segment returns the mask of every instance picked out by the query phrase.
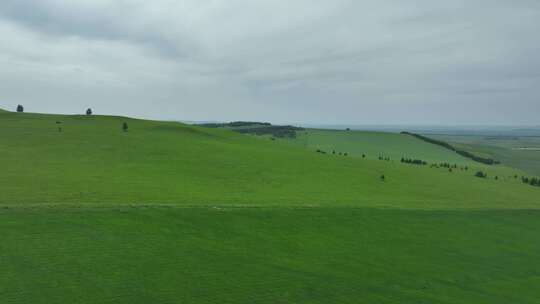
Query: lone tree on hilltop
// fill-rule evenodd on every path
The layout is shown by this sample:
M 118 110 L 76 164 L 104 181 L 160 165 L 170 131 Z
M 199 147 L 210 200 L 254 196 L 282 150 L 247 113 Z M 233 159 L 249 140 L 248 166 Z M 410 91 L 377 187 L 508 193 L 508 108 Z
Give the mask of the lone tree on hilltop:
M 122 128 L 124 132 L 127 132 L 128 130 L 128 124 L 125 122 L 123 122 Z
M 90 108 L 89 107 L 86 111 L 86 115 L 92 115 L 92 109 Z
M 24 108 L 23 106 L 19 104 L 16 109 L 16 111 L 20 113 L 24 112 Z

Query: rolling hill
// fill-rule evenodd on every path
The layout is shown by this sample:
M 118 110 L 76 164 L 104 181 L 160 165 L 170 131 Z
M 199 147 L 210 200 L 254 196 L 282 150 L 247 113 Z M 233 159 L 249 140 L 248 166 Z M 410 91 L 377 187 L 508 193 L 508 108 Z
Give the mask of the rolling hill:
M 75 116 L 0 112 L 0 232 L 0 298 L 7 303 L 397 303 L 535 303 L 540 296 L 534 287 L 540 282 L 540 188 L 524 185 L 513 177 L 514 169 L 477 165 L 450 152 L 398 134 L 374 133 L 332 134 L 314 130 L 290 140 L 268 140 L 221 129 L 212 129 L 171 122 L 150 121 L 108 116 Z M 406 156 L 471 165 L 470 170 L 445 170 L 376 159 L 381 152 L 393 158 Z M 350 156 L 316 153 L 313 148 L 335 149 L 347 150 Z M 488 179 L 473 177 L 475 169 L 487 170 Z M 126 133 L 121 129 L 124 121 L 130 127 Z M 506 173 L 495 181 L 493 174 Z
M 402 135 L 369 133 L 360 135 L 368 138 L 371 142 L 368 154 L 373 158 L 364 160 L 353 157 L 326 155 L 276 142 L 260 140 L 225 130 L 203 128 L 176 123 L 138 120 L 119 117 L 93 116 L 66 116 L 31 114 L 1 113 L 0 120 L 2 159 L 0 165 L 4 171 L 0 181 L 4 186 L 4 194 L 0 200 L 0 204 L 128 204 L 235 205 L 268 206 L 369 206 L 411 208 L 479 208 L 485 205 L 501 208 L 536 207 L 539 190 L 523 185 L 508 176 L 497 181 L 480 179 L 473 176 L 473 170 L 452 172 L 391 162 L 382 162 L 375 159 L 377 142 L 384 142 L 380 150 L 397 155 L 418 153 L 420 157 L 446 159 L 460 161 L 459 157 L 441 148 Z M 129 132 L 122 132 L 122 122 L 128 122 Z M 385 175 L 385 181 L 381 182 L 380 175 Z

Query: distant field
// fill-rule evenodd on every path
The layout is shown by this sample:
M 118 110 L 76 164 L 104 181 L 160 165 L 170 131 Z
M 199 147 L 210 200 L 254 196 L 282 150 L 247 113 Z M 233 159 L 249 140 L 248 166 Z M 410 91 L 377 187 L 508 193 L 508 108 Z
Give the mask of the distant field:
M 360 156 L 364 153 L 368 158 L 375 159 L 380 156 L 389 157 L 395 161 L 399 161 L 402 157 L 421 159 L 430 162 L 447 162 L 465 165 L 470 165 L 475 163 L 453 152 L 441 147 L 421 141 L 408 135 L 393 133 L 366 131 L 318 130 L 310 129 L 303 132 L 298 132 L 298 137 L 294 140 L 299 144 L 312 149 L 321 149 L 328 152 L 346 152 L 353 156 Z
M 454 143 L 464 149 L 480 154 L 498 159 L 506 165 L 520 169 L 532 175 L 540 175 L 540 137 L 528 136 L 467 136 L 445 135 L 433 135 L 431 137 Z
M 0 112 L 0 303 L 536 303 L 540 295 L 535 287 L 540 283 L 540 187 L 525 185 L 513 176 L 522 172 L 505 166 L 478 165 L 451 152 L 408 136 L 388 133 L 308 131 L 294 138 L 270 140 L 270 136 L 250 136 L 223 129 L 196 127 L 178 123 L 139 120 L 122 117 L 24 114 Z M 400 157 L 420 158 L 432 162 L 451 162 L 470 167 L 467 171 L 401 164 Z M 349 156 L 315 153 L 316 149 L 349 153 Z M 488 172 L 488 178 L 473 177 L 476 170 Z M 129 127 L 128 133 L 121 130 L 124 121 Z M 377 160 L 379 155 L 392 158 L 388 161 Z
M 491 165 L 487 166 L 467 158 L 463 157 L 455 152 L 439 146 L 422 141 L 409 135 L 394 133 L 367 131 L 328 130 L 306 129 L 305 131 L 297 132 L 298 136 L 295 138 L 289 138 L 284 141 L 302 146 L 310 150 L 315 150 L 319 149 L 330 154 L 346 153 L 350 156 L 357 157 L 364 155 L 366 159 L 378 159 L 380 155 L 384 158 L 389 157 L 391 162 L 400 162 L 401 158 L 418 159 L 425 161 L 429 164 L 448 163 L 460 166 L 466 166 L 475 170 L 489 171 L 492 176 L 507 177 L 517 174 L 520 176 L 524 174 L 521 167 L 514 167 L 513 164 Z M 464 147 L 465 150 L 473 152 L 479 156 L 486 157 L 491 157 L 493 156 L 469 147 Z M 462 147 L 459 143 L 455 147 Z

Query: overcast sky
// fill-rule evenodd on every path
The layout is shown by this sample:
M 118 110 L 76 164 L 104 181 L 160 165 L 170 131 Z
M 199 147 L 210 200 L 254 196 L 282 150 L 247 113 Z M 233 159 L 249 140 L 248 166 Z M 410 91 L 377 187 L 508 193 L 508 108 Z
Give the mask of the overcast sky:
M 417 0 L 310 0 L 151 0 L 0 0 L 0 107 L 13 110 L 19 102 L 30 112 L 81 113 L 89 106 L 98 114 L 117 114 L 149 118 L 187 120 L 260 120 L 281 123 L 372 124 L 540 124 L 540 0 L 455 0 L 451 1 Z

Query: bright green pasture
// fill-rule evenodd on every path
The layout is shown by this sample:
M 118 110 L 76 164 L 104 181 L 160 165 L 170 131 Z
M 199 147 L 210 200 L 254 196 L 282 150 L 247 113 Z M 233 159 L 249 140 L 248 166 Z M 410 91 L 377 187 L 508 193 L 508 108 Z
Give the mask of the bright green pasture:
M 523 210 L 489 211 L 431 211 L 336 208 L 291 209 L 231 208 L 143 208 L 139 207 L 66 209 L 41 207 L 36 209 L 4 209 L 0 211 L 0 297 L 2 303 L 131 303 L 418 303 L 522 303 L 538 303 L 540 295 L 540 212 Z
M 430 209 L 440 208 L 537 208 L 540 204 L 540 189 L 523 185 L 508 174 L 495 181 L 492 173 L 488 179 L 473 178 L 474 171 L 445 170 L 401 164 L 397 161 L 387 162 L 374 159 L 376 152 L 369 152 L 370 159 L 324 155 L 279 141 L 261 140 L 226 130 L 201 128 L 178 123 L 137 120 L 118 117 L 92 116 L 69 116 L 7 113 L 0 113 L 0 181 L 1 189 L 0 204 L 7 205 L 64 204 L 177 204 L 195 206 L 232 205 L 263 206 L 369 206 Z M 426 157 L 441 152 L 439 148 L 405 136 L 394 134 L 373 133 L 368 136 L 373 150 L 379 136 L 381 144 L 397 138 L 394 147 L 406 151 L 427 151 Z M 129 132 L 123 132 L 121 128 L 123 122 L 128 122 Z M 395 155 L 407 154 L 394 151 Z M 448 157 L 456 157 L 448 151 Z M 416 143 L 422 148 L 413 148 Z

